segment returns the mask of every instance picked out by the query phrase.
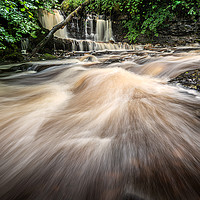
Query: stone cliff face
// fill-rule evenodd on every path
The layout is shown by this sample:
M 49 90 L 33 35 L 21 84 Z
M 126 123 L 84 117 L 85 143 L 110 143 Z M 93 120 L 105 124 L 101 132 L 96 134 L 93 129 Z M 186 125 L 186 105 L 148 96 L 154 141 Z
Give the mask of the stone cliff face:
M 188 20 L 178 20 L 176 21 L 171 21 L 167 27 L 160 30 L 159 29 L 160 36 L 157 38 L 160 43 L 167 42 L 172 45 L 186 45 L 190 43 L 200 42 L 200 33 L 199 35 L 200 28 L 200 22 L 195 22 Z
M 172 46 L 183 45 L 187 45 L 191 43 L 195 43 L 200 42 L 200 21 L 195 22 L 188 20 L 177 20 L 175 21 L 170 21 L 165 27 L 158 30 L 158 37 L 152 36 L 144 36 L 146 35 L 137 38 L 137 43 L 147 44 L 146 43 L 160 44 Z M 117 41 L 121 41 L 128 42 L 126 38 L 125 40 L 124 38 L 127 32 L 123 27 L 122 23 L 119 21 L 114 21 L 113 24 L 113 34 Z

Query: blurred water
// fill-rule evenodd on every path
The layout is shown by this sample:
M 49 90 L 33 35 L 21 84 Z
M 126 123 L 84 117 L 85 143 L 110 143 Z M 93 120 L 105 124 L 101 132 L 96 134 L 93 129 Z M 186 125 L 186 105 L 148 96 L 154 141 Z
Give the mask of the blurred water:
M 195 200 L 200 198 L 200 106 L 200 97 L 198 92 L 169 85 L 168 81 L 184 71 L 195 69 L 200 69 L 200 56 L 196 54 L 186 55 L 152 56 L 145 54 L 138 56 L 129 52 L 116 55 L 93 56 L 87 55 L 70 60 L 48 61 L 30 64 L 28 68 L 36 73 L 22 74 L 0 78 L 0 175 L 0 199 L 7 200 L 39 200 L 116 200 L 135 199 L 166 200 L 177 199 L 186 200 L 190 199 Z

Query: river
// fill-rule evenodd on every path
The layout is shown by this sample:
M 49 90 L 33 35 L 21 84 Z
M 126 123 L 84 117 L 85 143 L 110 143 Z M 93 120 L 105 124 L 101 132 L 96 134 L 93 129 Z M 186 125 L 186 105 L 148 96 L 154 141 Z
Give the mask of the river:
M 0 66 L 1 73 L 0 84 L 0 175 L 0 199 L 7 200 L 39 200 L 139 200 L 172 200 L 176 199 L 187 200 L 198 200 L 200 196 L 200 91 L 200 52 L 198 47 L 154 48 L 146 47 L 140 50 L 115 51 L 97 52 L 89 54 L 77 52 L 65 59 L 48 61 L 32 62 Z

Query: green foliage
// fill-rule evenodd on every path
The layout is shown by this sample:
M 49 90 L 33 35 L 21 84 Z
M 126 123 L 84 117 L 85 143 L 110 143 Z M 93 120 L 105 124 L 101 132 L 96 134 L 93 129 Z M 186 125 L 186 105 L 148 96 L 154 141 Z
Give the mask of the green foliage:
M 38 24 L 38 9 L 40 8 L 50 10 L 52 6 L 56 3 L 57 3 L 57 0 L 4 0 L 0 0 L 0 49 L 5 49 L 8 45 L 16 43 L 21 40 L 22 37 L 30 37 L 28 36 L 35 38 L 36 36 L 36 31 L 40 28 Z
M 57 57 L 48 53 L 46 53 L 42 55 L 39 57 L 39 60 L 52 60 L 57 58 Z
M 119 0 L 95 0 L 93 1 L 91 0 L 91 3 L 87 6 L 87 10 L 90 12 L 93 12 L 98 14 L 111 13 L 112 10 L 117 7 L 117 6 L 119 2 Z
M 131 15 L 130 19 L 124 21 L 124 26 L 128 28 L 129 31 L 126 37 L 131 41 L 136 41 L 137 37 L 140 35 L 145 35 L 143 34 L 149 35 L 153 35 L 158 36 L 157 28 L 158 29 L 159 28 L 165 23 L 170 20 L 174 17 L 174 13 L 170 12 L 171 8 L 170 5 L 165 4 L 162 0 L 162 5 L 158 4 L 161 3 L 159 0 L 158 1 L 153 3 L 151 1 L 147 4 L 143 4 L 140 0 L 140 4 L 138 1 L 135 5 L 135 7 L 132 6 L 132 8 L 128 7 L 128 11 L 130 11 Z
M 83 0 L 64 0 L 61 5 L 61 9 L 66 13 L 69 14 L 73 11 L 80 5 L 85 1 Z
M 96 13 L 96 14 L 115 15 L 115 17 L 119 15 L 123 16 L 124 20 L 122 22 L 128 31 L 126 37 L 132 42 L 137 41 L 137 37 L 143 35 L 154 36 L 158 36 L 158 31 L 162 26 L 166 26 L 170 20 L 182 18 L 183 19 L 189 19 L 194 21 L 198 19 L 200 15 L 200 0 L 91 0 L 90 4 L 87 6 L 86 11 Z M 30 37 L 35 38 L 37 33 L 40 28 L 38 24 L 38 10 L 39 8 L 51 11 L 51 7 L 57 7 L 61 0 L 0 0 L 0 49 L 4 49 L 11 44 L 16 44 L 20 41 L 22 37 Z M 68 14 L 86 0 L 64 0 L 61 6 L 62 9 Z
M 131 42 L 135 42 L 138 36 L 146 35 L 153 36 L 158 36 L 158 29 L 162 27 L 167 25 L 170 20 L 182 18 L 183 19 L 189 19 L 194 21 L 198 19 L 200 15 L 200 0 L 141 0 L 93 0 L 88 7 L 89 12 L 94 12 L 100 14 L 104 14 L 108 15 L 108 13 L 112 13 L 118 11 L 120 15 L 124 15 L 125 20 L 123 20 L 123 25 L 129 30 L 126 36 Z
M 23 57 L 17 46 L 18 45 L 16 45 L 12 43 L 10 43 L 9 47 L 6 47 L 6 49 L 0 49 L 0 52 L 1 62 L 14 61 L 23 61 Z

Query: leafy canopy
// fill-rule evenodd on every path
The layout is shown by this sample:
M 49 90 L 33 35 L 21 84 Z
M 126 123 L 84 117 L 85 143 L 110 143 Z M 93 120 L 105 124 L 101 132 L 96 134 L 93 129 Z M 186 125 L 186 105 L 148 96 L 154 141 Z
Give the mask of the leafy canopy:
M 163 26 L 168 24 L 169 21 L 173 19 L 189 19 L 194 21 L 198 19 L 200 15 L 200 0 L 91 0 L 90 4 L 87 7 L 87 11 L 99 14 L 111 15 L 114 13 L 124 16 L 123 25 L 127 28 L 128 32 L 126 36 L 130 42 L 135 42 L 138 36 L 144 35 L 153 35 L 158 36 L 158 29 Z M 59 0 L 0 0 L 0 49 L 5 49 L 8 44 L 14 44 L 21 40 L 22 37 L 36 37 L 36 31 L 40 29 L 38 21 L 38 8 L 49 10 L 59 2 Z M 68 12 L 71 12 L 85 0 L 64 0 L 61 7 Z
M 8 44 L 12 44 L 17 42 L 21 40 L 22 37 L 26 36 L 30 36 L 34 38 L 36 37 L 36 31 L 40 28 L 38 24 L 38 9 L 40 8 L 50 10 L 53 5 L 57 3 L 58 0 L 4 0 L 0 0 L 0 49 L 5 49 Z
M 200 15 L 200 0 L 95 0 L 88 6 L 89 10 L 97 13 L 102 14 L 115 11 L 119 11 L 119 14 L 126 16 L 126 18 L 123 22 L 124 26 L 129 30 L 126 36 L 131 42 L 136 41 L 137 37 L 144 34 L 149 35 L 153 35 L 158 36 L 158 29 L 163 26 L 168 24 L 169 21 L 175 19 L 189 19 L 194 21 L 198 19 Z

